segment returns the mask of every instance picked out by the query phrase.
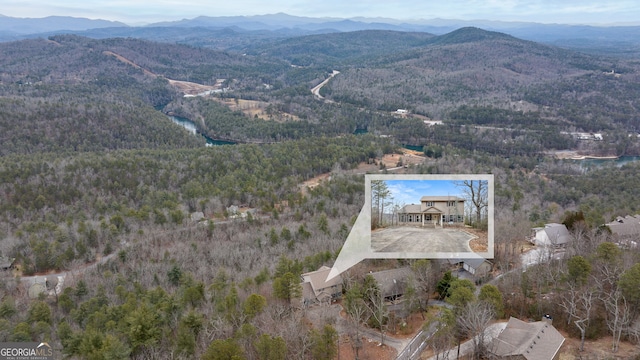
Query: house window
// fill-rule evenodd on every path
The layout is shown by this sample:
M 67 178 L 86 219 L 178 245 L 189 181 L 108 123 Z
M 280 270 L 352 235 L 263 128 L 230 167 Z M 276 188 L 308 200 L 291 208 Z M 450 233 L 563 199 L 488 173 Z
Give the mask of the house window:
M 434 202 L 432 201 L 427 201 L 426 204 L 426 206 L 434 206 Z
M 449 221 L 452 222 L 454 221 L 455 217 L 455 215 L 450 215 L 449 217 Z
M 458 217 L 458 222 L 463 222 L 463 216 L 461 215 L 456 216 Z
M 448 201 L 447 204 L 448 207 L 455 207 L 455 201 Z

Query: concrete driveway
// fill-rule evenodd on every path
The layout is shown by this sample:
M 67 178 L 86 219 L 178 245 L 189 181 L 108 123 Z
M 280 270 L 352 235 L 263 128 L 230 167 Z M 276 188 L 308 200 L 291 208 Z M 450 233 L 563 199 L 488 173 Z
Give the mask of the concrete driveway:
M 447 252 L 459 253 L 462 252 L 472 252 L 468 242 L 476 236 L 457 228 L 430 228 L 408 227 L 395 227 L 372 231 L 371 236 L 371 247 L 373 252 L 403 252 L 424 253 Z

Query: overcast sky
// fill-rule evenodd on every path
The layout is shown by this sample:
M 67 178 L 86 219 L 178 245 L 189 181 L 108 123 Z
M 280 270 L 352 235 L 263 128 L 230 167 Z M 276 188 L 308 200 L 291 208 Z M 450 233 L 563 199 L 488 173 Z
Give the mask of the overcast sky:
M 0 0 L 0 14 L 7 16 L 36 18 L 54 15 L 82 17 L 120 21 L 131 24 L 194 18 L 201 15 L 210 16 L 262 15 L 282 12 L 295 16 L 348 18 L 357 17 L 381 17 L 408 20 L 441 18 L 445 19 L 521 21 L 545 23 L 589 24 L 633 24 L 640 25 L 640 1 L 634 0 L 462 0 L 445 1 L 439 0 L 282 0 L 116 0 Z

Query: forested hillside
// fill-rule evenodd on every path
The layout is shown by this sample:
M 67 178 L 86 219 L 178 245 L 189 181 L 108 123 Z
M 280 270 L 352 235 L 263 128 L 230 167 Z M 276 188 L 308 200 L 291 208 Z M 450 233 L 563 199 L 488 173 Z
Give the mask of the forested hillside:
M 13 260 L 12 269 L 0 270 L 0 340 L 49 342 L 61 357 L 92 359 L 200 358 L 217 359 L 221 353 L 237 359 L 335 359 L 339 343 L 353 351 L 366 348 L 358 328 L 378 328 L 390 335 L 407 331 L 410 318 L 434 321 L 450 321 L 433 336 L 438 346 L 453 347 L 463 333 L 453 332 L 468 306 L 491 298 L 495 317 L 540 318 L 545 312 L 556 311 L 565 331 L 579 338 L 571 322 L 578 315 L 556 309 L 574 294 L 599 294 L 589 319 L 593 339 L 624 333 L 623 341 L 636 344 L 639 338 L 640 298 L 633 290 L 638 283 L 638 248 L 628 245 L 621 253 L 603 223 L 640 211 L 637 164 L 587 169 L 572 161 L 550 157 L 550 150 L 571 150 L 606 155 L 640 154 L 638 136 L 640 62 L 586 55 L 467 27 L 442 36 L 377 30 L 270 40 L 245 46 L 242 53 L 124 38 L 92 39 L 69 34 L 0 44 L 0 258 Z M 474 283 L 456 283 L 443 265 L 428 260 L 373 260 L 344 274 L 343 300 L 323 306 L 301 306 L 300 274 L 333 264 L 365 201 L 364 173 L 397 173 L 413 174 L 495 174 L 495 255 L 491 268 L 504 280 L 476 293 Z M 566 222 L 575 238 L 548 266 L 521 268 L 532 227 Z M 366 276 L 372 269 L 410 267 L 409 289 L 387 314 L 381 292 Z M 238 144 L 206 147 L 203 140 L 174 125 L 166 114 L 189 118 L 201 134 Z M 425 306 L 429 298 L 445 299 L 456 311 L 435 320 Z M 627 317 L 627 328 L 605 326 L 614 314 L 612 303 Z M 604 132 L 598 140 L 578 140 L 572 133 L 579 130 Z M 338 70 L 320 93 L 324 99 L 310 92 L 334 71 Z M 202 45 L 216 43 L 210 32 L 203 32 Z M 182 89 L 191 86 L 197 90 L 185 97 Z M 444 122 L 427 126 L 425 119 Z
M 157 43 L 143 40 L 118 38 L 98 40 L 72 35 L 56 35 L 46 39 L 26 40 L 1 44 L 3 52 L 3 81 L 75 81 L 89 81 L 98 74 L 110 71 L 120 72 L 113 67 L 128 68 L 131 74 L 141 74 L 141 70 L 121 63 L 104 51 L 115 53 L 124 57 L 140 67 L 167 78 L 178 80 L 189 80 L 203 84 L 207 84 L 219 78 L 237 77 L 241 74 L 245 77 L 262 76 L 288 68 L 283 61 L 243 56 L 237 54 L 182 45 Z
M 473 28 L 466 28 L 431 39 L 423 48 L 379 57 L 376 63 L 370 63 L 365 67 L 353 66 L 342 71 L 323 91 L 333 100 L 389 111 L 402 108 L 439 119 L 453 118 L 452 112 L 465 105 L 488 106 L 521 112 L 539 111 L 538 120 L 547 118 L 568 128 L 596 131 L 616 126 L 635 131 L 635 125 L 625 124 L 623 120 L 636 117 L 640 108 L 637 99 L 628 98 L 629 94 L 636 94 L 639 72 L 638 62 L 590 56 L 518 39 L 506 35 Z M 485 123 L 495 124 L 488 118 Z M 618 75 L 604 73 L 613 71 Z
M 193 147 L 204 143 L 174 126 L 161 112 L 154 110 L 181 96 L 166 79 L 188 80 L 204 84 L 215 84 L 217 79 L 238 78 L 240 83 L 274 82 L 289 67 L 278 61 L 263 61 L 225 53 L 184 46 L 153 43 L 137 40 L 114 39 L 98 41 L 75 36 L 63 35 L 44 40 L 29 40 L 0 44 L 2 49 L 0 82 L 2 137 L 6 145 L 0 150 L 3 154 L 57 151 L 92 151 L 109 149 Z M 114 55 L 124 57 L 130 63 L 117 59 Z
M 174 126 L 162 113 L 155 111 L 154 107 L 168 102 L 177 95 L 175 91 L 166 80 L 145 75 L 142 71 L 102 53 L 103 49 L 93 48 L 87 43 L 57 39 L 61 41 L 34 40 L 2 44 L 2 72 L 0 76 L 0 121 L 3 141 L 2 154 L 74 151 L 91 151 L 113 149 L 195 147 L 203 143 Z
M 259 47 L 253 46 L 249 48 L 250 53 L 265 54 L 272 57 L 284 59 L 297 66 L 312 66 L 325 67 L 346 66 L 358 64 L 362 66 L 379 56 L 391 54 L 421 47 L 427 44 L 434 35 L 426 33 L 416 33 L 375 30 L 335 33 L 297 37 L 287 39 L 271 44 L 267 44 Z
M 637 64 L 632 61 L 616 60 L 584 55 L 473 28 L 467 28 L 436 37 L 427 34 L 374 31 L 320 35 L 289 39 L 253 50 L 255 55 L 243 55 L 188 46 L 163 44 L 133 39 L 112 39 L 96 40 L 70 35 L 53 36 L 48 40 L 29 40 L 1 44 L 3 52 L 0 90 L 6 103 L 2 110 L 6 138 L 14 144 L 3 152 L 54 151 L 63 149 L 86 151 L 114 148 L 194 146 L 198 141 L 176 131 L 176 136 L 167 136 L 172 124 L 151 108 L 160 108 L 194 120 L 200 131 L 211 137 L 244 142 L 267 142 L 304 138 L 309 134 L 333 136 L 362 129 L 381 134 L 394 134 L 403 144 L 426 145 L 425 140 L 440 137 L 427 134 L 419 123 L 393 117 L 391 113 L 400 108 L 456 125 L 446 133 L 453 134 L 461 132 L 459 125 L 480 125 L 516 131 L 530 130 L 525 141 L 516 141 L 515 150 L 492 152 L 501 154 L 538 152 L 545 148 L 568 148 L 571 141 L 549 141 L 547 134 L 578 130 L 628 132 L 637 130 Z M 206 86 L 221 85 L 225 90 L 216 97 L 262 101 L 270 118 L 261 122 L 245 114 L 229 112 L 210 100 L 181 98 L 180 93 L 163 79 L 189 81 Z M 341 71 L 321 92 L 336 103 L 316 101 L 309 90 L 325 78 L 333 68 Z M 304 67 L 288 65 L 302 54 L 308 58 Z M 456 143 L 469 143 L 460 135 L 446 135 Z M 25 117 L 33 119 L 28 127 L 20 125 Z M 522 143 L 532 144 L 531 149 L 518 148 Z M 604 149 L 603 153 L 624 153 Z
M 211 216 L 215 214 L 222 215 L 230 205 L 239 204 L 258 209 L 268 214 L 280 207 L 283 200 L 292 204 L 300 201 L 298 184 L 314 176 L 328 172 L 334 168 L 349 169 L 381 153 L 391 152 L 393 148 L 387 143 L 365 138 L 351 138 L 333 140 L 322 138 L 264 146 L 231 146 L 183 150 L 149 150 L 103 153 L 86 153 L 70 156 L 43 154 L 24 156 L 9 156 L 0 158 L 0 187 L 4 195 L 0 207 L 3 222 L 17 237 L 11 242 L 15 248 L 7 244 L 3 252 L 20 259 L 25 273 L 67 269 L 75 259 L 90 261 L 98 253 L 117 248 L 119 239 L 146 227 L 171 223 L 175 226 L 181 226 L 192 212 L 201 211 Z M 41 249 L 44 253 L 33 252 L 34 248 Z

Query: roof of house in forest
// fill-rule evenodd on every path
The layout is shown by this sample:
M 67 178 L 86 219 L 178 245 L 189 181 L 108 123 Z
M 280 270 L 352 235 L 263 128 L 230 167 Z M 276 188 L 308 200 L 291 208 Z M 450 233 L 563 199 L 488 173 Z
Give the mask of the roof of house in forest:
M 544 230 L 552 244 L 556 245 L 560 245 L 565 244 L 569 242 L 571 238 L 571 236 L 568 230 L 564 224 L 553 223 L 545 224 Z
M 310 283 L 311 287 L 313 290 L 316 296 L 324 289 L 330 287 L 338 285 L 342 283 L 342 279 L 339 275 L 327 281 L 327 278 L 331 270 L 332 269 L 326 266 L 322 266 L 321 268 L 315 271 L 305 273 L 301 275 L 304 281 Z
M 483 264 L 486 262 L 487 263 L 490 265 L 492 265 L 492 263 L 486 259 L 482 258 L 474 258 L 472 259 L 462 259 L 462 262 L 475 269 L 477 269 Z
M 317 299 L 317 296 L 315 292 L 312 287 L 310 282 L 303 282 L 302 285 L 302 295 L 303 299 Z
M 624 217 L 619 216 L 615 220 L 611 222 L 606 224 L 611 230 L 612 234 L 620 236 L 631 236 L 640 234 L 640 215 L 636 215 L 632 216 L 628 215 Z
M 370 274 L 376 281 L 380 290 L 386 296 L 395 295 L 399 295 L 405 290 L 406 282 L 411 274 L 411 270 L 407 267 L 386 270 L 370 273 Z
M 457 265 L 464 262 L 464 259 L 456 258 L 449 258 L 445 259 L 438 259 L 438 261 L 451 265 Z
M 565 340 L 565 338 L 550 323 L 545 321 L 531 322 L 525 322 L 516 318 L 511 317 L 505 328 L 492 342 L 489 348 L 491 352 L 499 357 L 523 356 L 526 360 L 552 360 Z

